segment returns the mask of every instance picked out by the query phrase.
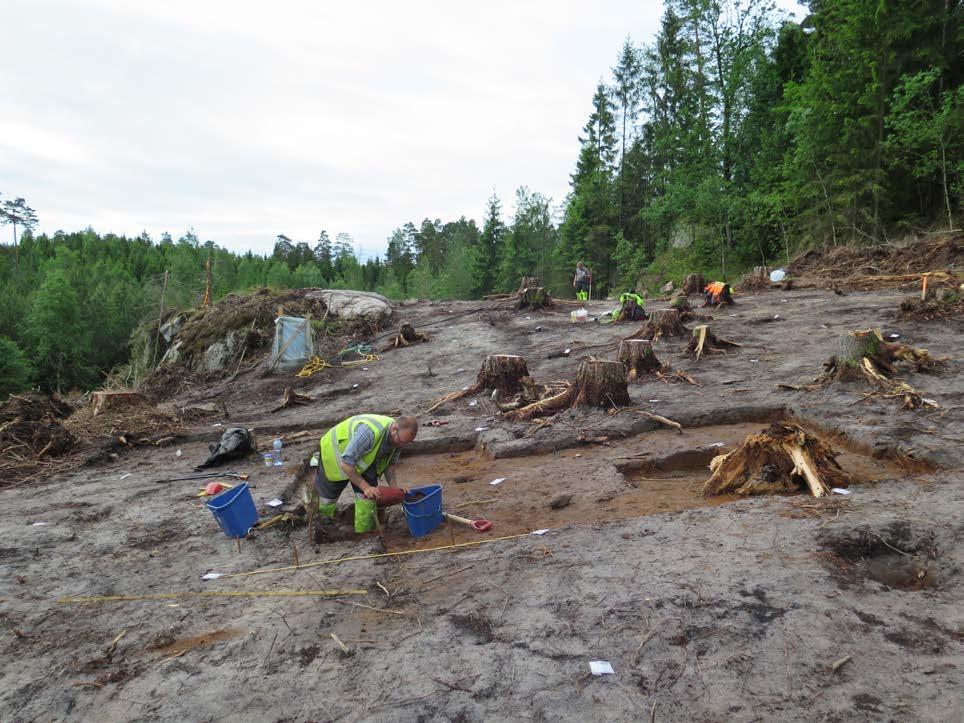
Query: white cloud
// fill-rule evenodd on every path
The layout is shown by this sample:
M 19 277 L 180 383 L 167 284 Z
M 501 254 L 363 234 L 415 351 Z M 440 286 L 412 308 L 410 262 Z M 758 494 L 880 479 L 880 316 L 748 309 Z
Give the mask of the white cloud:
M 272 4 L 235 1 L 30 0 L 3 4 L 0 21 L 9 30 L 0 49 L 0 169 L 0 193 L 22 196 L 39 212 L 42 230 L 75 229 L 92 223 L 100 232 L 178 234 L 192 225 L 201 237 L 235 250 L 269 251 L 276 233 L 313 241 L 321 229 L 350 232 L 367 252 L 379 252 L 394 227 L 424 218 L 479 217 L 494 186 L 509 211 L 516 186 L 525 185 L 562 201 L 596 82 L 608 72 L 627 33 L 637 41 L 649 40 L 658 26 L 662 3 L 621 0 L 596 9 L 571 0 L 479 3 L 403 2 L 330 3 L 281 1 Z

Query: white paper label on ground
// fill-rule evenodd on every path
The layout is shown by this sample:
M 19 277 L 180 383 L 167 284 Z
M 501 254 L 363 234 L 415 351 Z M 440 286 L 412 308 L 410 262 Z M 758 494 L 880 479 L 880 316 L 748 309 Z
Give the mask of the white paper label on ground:
M 921 401 L 925 404 L 929 406 L 937 407 L 939 406 L 936 400 L 931 399 L 927 398 L 922 398 L 923 399 Z
M 178 449 L 175 454 L 175 456 L 179 458 L 180 457 L 182 456 L 182 450 L 180 449 Z
M 649 399 L 648 401 L 651 403 L 656 403 L 662 401 L 658 399 Z
M 201 580 L 215 580 L 223 576 L 223 573 L 209 572 L 201 576 Z
M 846 489 L 840 488 L 832 488 L 832 492 L 836 494 L 843 495 L 850 495 L 851 491 Z
M 461 369 L 457 369 L 456 372 L 457 373 L 465 372 L 467 370 L 464 368 L 459 368 Z
M 282 505 L 283 505 L 283 501 L 279 498 L 275 498 L 267 502 L 266 504 L 271 507 L 278 507 Z
M 750 359 L 750 362 L 757 362 L 760 360 L 756 359 Z
M 533 535 L 538 535 L 540 536 L 546 534 L 549 530 L 551 528 L 547 528 L 543 529 L 537 530 L 531 532 L 530 534 Z
M 362 370 L 367 371 L 370 369 L 367 367 L 362 367 Z
M 713 447 L 721 447 L 725 446 L 724 443 L 720 442 L 718 442 L 710 445 L 708 446 Z
M 506 478 L 496 478 L 489 483 L 490 485 L 495 486 L 500 484 L 505 481 Z
M 464 386 L 462 389 L 462 391 L 466 391 L 471 387 L 467 386 Z
M 469 406 L 475 406 L 478 404 L 477 400 L 473 400 L 469 402 Z
M 489 429 L 488 427 L 482 426 L 484 427 L 479 427 L 475 428 L 476 433 L 477 432 L 480 432 L 485 431 Z
M 596 676 L 609 674 L 611 675 L 615 673 L 609 661 L 590 661 L 590 668 L 592 675 L 596 675 Z
M 356 383 L 357 384 L 353 384 L 352 387 L 353 389 L 358 387 L 359 385 Z
M 32 526 L 48 526 L 49 524 L 48 522 L 40 521 L 32 523 Z
M 123 480 L 133 475 L 131 474 L 133 473 L 125 473 L 118 479 Z

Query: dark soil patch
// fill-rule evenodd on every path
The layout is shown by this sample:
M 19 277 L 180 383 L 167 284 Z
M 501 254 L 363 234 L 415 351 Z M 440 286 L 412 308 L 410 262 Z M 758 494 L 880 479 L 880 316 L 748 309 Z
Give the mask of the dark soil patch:
M 479 645 L 492 642 L 495 638 L 491 623 L 487 618 L 477 613 L 465 615 L 450 615 L 449 619 L 456 628 L 475 637 L 475 644 Z
M 825 560 L 834 575 L 851 582 L 864 578 L 876 581 L 892 589 L 911 591 L 935 588 L 939 586 L 940 579 L 939 556 L 933 533 L 929 530 L 919 531 L 906 522 L 898 521 L 876 530 L 866 525 L 848 530 L 827 532 L 818 537 L 820 544 L 831 551 L 832 557 Z
M 320 650 L 318 646 L 308 646 L 299 650 L 299 658 L 301 667 L 304 668 L 314 661 Z

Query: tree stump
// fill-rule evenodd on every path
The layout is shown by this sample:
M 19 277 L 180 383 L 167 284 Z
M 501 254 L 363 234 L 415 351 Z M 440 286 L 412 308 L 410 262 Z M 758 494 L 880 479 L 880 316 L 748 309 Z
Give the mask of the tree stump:
M 628 380 L 632 382 L 637 380 L 640 374 L 651 373 L 660 370 L 662 366 L 652 348 L 652 343 L 648 340 L 641 340 L 632 339 L 620 341 L 618 356 L 628 373 Z
M 539 287 L 542 285 L 540 279 L 537 277 L 523 277 L 520 285 L 519 292 L 520 294 L 529 288 Z
M 670 307 L 680 312 L 690 311 L 691 307 L 685 292 L 677 292 L 670 298 Z
M 522 378 L 529 376 L 526 362 L 522 357 L 514 355 L 491 355 L 486 357 L 479 372 L 476 383 L 476 391 L 486 389 L 497 389 L 501 398 L 524 392 Z
M 630 402 L 628 391 L 626 370 L 622 362 L 592 359 L 582 361 L 578 370 L 575 391 L 575 406 L 610 407 L 629 406 Z
M 102 412 L 113 409 L 119 409 L 141 404 L 144 400 L 143 396 L 137 392 L 127 391 L 94 391 L 91 395 L 92 416 L 96 416 Z
M 671 337 L 676 336 L 683 336 L 688 333 L 688 329 L 681 323 L 678 311 L 674 309 L 662 309 L 653 311 L 647 323 L 627 339 L 647 339 L 651 341 L 656 341 L 663 336 Z
M 687 295 L 692 294 L 701 294 L 704 292 L 706 284 L 702 274 L 690 274 L 685 277 L 683 285 L 683 293 Z
M 864 358 L 868 359 L 877 367 L 891 375 L 897 372 L 891 361 L 891 356 L 882 340 L 874 330 L 859 330 L 851 332 L 838 339 L 836 353 L 828 363 L 833 368 L 834 376 L 838 379 L 844 381 L 853 381 L 865 379 Z
M 517 306 L 518 309 L 533 308 L 545 308 L 552 305 L 551 300 L 544 287 L 528 287 L 520 291 Z
M 739 348 L 740 344 L 721 338 L 715 336 L 707 325 L 701 325 L 694 328 L 692 332 L 692 337 L 687 348 L 687 352 L 698 360 L 705 354 L 710 353 L 720 353 L 732 348 Z
M 412 325 L 407 322 L 403 322 L 400 327 L 399 332 L 389 344 L 380 351 L 384 352 L 394 348 L 406 347 L 419 342 L 427 341 L 428 337 L 416 331 Z

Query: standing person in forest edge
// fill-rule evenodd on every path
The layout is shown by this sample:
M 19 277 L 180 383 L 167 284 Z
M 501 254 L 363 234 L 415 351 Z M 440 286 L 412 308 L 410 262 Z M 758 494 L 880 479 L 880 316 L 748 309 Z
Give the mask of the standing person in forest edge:
M 381 493 L 378 487 L 378 478 L 382 475 L 390 487 L 396 487 L 395 469 L 401 450 L 415 439 L 418 431 L 418 420 L 410 415 L 394 419 L 384 415 L 362 414 L 349 417 L 333 427 L 320 438 L 320 453 L 315 482 L 320 498 L 319 511 L 324 517 L 333 518 L 336 511 L 336 501 L 350 482 L 355 496 L 355 532 L 367 532 L 374 528 L 377 501 Z
M 589 297 L 589 290 L 591 286 L 591 273 L 580 260 L 577 264 L 573 281 L 573 287 L 576 289 L 577 299 L 587 301 Z

